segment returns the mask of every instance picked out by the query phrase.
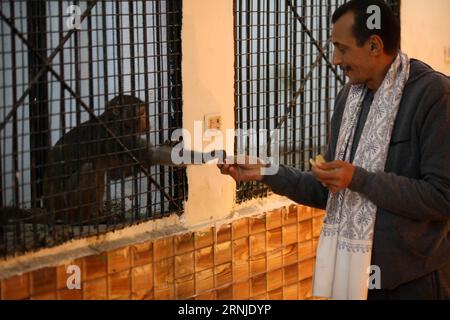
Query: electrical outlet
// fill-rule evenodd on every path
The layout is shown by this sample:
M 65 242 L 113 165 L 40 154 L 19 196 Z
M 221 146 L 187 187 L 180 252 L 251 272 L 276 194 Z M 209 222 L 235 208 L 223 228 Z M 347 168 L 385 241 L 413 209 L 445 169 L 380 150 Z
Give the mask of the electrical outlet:
M 215 129 L 220 130 L 221 128 L 222 122 L 220 113 L 212 113 L 214 114 L 209 114 L 205 115 L 205 128 L 208 129 Z

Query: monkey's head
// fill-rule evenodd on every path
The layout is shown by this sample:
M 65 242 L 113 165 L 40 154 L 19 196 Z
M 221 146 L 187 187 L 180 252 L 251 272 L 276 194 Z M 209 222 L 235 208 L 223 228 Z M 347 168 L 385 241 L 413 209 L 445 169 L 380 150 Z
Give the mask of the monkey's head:
M 105 113 L 108 120 L 112 122 L 120 122 L 123 127 L 127 132 L 140 133 L 144 133 L 149 130 L 149 124 L 146 105 L 143 101 L 133 96 L 127 95 L 118 95 L 106 104 Z

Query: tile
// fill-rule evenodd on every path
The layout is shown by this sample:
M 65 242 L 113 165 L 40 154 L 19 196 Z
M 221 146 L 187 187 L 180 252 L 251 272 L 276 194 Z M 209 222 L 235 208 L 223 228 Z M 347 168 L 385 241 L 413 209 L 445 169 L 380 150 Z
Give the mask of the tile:
M 145 242 L 138 244 L 134 244 L 129 247 L 129 251 L 131 258 L 131 263 L 133 267 L 151 264 L 153 261 L 153 243 L 151 242 Z
M 154 291 L 152 290 L 142 290 L 140 291 L 132 292 L 131 299 L 134 300 L 154 300 Z
M 280 288 L 267 292 L 268 300 L 283 300 L 283 289 L 281 286 Z
M 107 257 L 106 253 L 102 253 L 102 254 L 90 256 L 84 258 L 84 267 L 83 278 L 87 281 L 98 278 L 103 277 L 105 277 L 107 273 Z
M 56 267 L 45 268 L 41 269 L 31 272 L 31 279 L 32 283 L 31 290 L 31 295 L 34 296 L 50 292 L 55 292 L 57 287 L 56 282 L 57 284 L 57 276 Z
M 249 228 L 250 234 L 260 233 L 261 232 L 265 232 L 266 228 L 266 219 L 265 215 L 262 216 L 249 218 Z
M 310 219 L 311 220 L 306 220 L 299 223 L 298 226 L 299 226 L 298 231 L 298 242 L 302 242 L 313 239 L 312 238 L 312 220 Z
M 323 223 L 323 217 L 317 217 L 313 218 L 313 237 L 316 238 L 320 236 L 321 231 Z
M 299 289 L 299 299 L 302 300 L 313 297 L 312 296 L 312 279 L 308 279 L 300 282 Z
M 251 281 L 251 296 L 254 297 L 261 295 L 266 293 L 266 274 L 263 274 L 252 278 Z
M 219 300 L 232 300 L 233 298 L 233 289 L 232 285 L 229 285 L 228 287 L 222 288 L 216 290 L 216 299 Z
M 174 244 L 173 237 L 167 237 L 165 238 L 159 239 L 154 241 L 153 246 L 153 250 L 154 262 L 169 258 L 174 256 Z
M 295 244 L 288 245 L 283 248 L 283 265 L 286 266 L 298 262 L 298 245 L 297 243 L 293 243 Z
M 174 268 L 174 257 L 155 262 L 154 262 L 153 266 L 154 270 L 154 296 L 155 300 L 171 300 L 175 298 Z
M 250 280 L 247 280 L 247 281 L 235 283 L 233 283 L 233 299 L 236 300 L 246 300 L 250 298 Z
M 286 208 L 283 208 L 282 211 L 283 221 L 283 225 L 297 224 L 297 210 L 286 210 Z
M 213 245 L 214 235 L 212 226 L 195 232 L 195 248 L 197 249 Z
M 190 297 L 193 297 L 195 293 L 195 283 L 194 276 L 195 275 L 191 274 L 185 277 L 181 278 L 180 278 L 175 281 L 175 285 L 176 299 L 186 299 Z
M 218 265 L 231 261 L 232 251 L 231 245 L 231 241 L 227 241 L 219 244 L 215 246 L 215 259 L 214 261 L 215 265 Z
M 214 289 L 214 270 L 212 269 L 208 269 L 203 271 L 202 271 L 195 274 L 195 278 L 196 292 L 197 294 L 203 292 Z
M 303 280 L 309 278 L 311 278 L 313 275 L 313 271 L 315 259 L 310 259 L 308 260 L 302 261 L 298 263 L 298 270 L 299 280 Z
M 267 290 L 270 291 L 281 288 L 283 285 L 283 271 L 282 269 L 278 269 L 278 270 L 271 271 L 267 273 Z
M 231 224 L 221 225 L 217 232 L 217 243 L 223 243 L 221 242 L 231 241 L 232 227 L 232 225 Z
M 248 245 L 249 241 L 248 238 L 242 238 L 233 241 L 233 258 L 232 262 L 233 276 L 234 281 L 238 281 L 248 279 L 249 275 L 249 254 Z
M 297 228 L 297 223 L 289 225 L 286 226 L 283 226 L 282 231 L 282 238 L 283 246 L 284 246 L 299 242 L 298 241 L 297 239 L 298 235 Z
M 249 220 L 248 218 L 244 218 L 234 221 L 232 224 L 232 236 L 234 240 L 244 237 L 247 237 L 249 234 Z
M 136 267 L 131 270 L 131 287 L 133 296 L 138 296 L 145 292 L 153 292 L 153 265 L 151 264 L 142 266 Z
M 13 300 L 26 299 L 30 297 L 30 273 L 24 273 L 26 274 L 14 276 L 10 278 L 2 280 L 2 299 L 9 300 Z
M 315 256 L 317 253 L 319 239 L 317 238 L 315 239 L 313 239 L 313 252 Z
M 304 220 L 311 219 L 313 215 L 313 208 L 301 205 L 298 205 L 297 208 L 298 221 L 302 221 Z
M 326 213 L 326 211 L 325 210 L 313 208 L 313 217 L 320 217 L 324 218 L 324 217 Z
M 273 251 L 280 251 L 282 246 L 282 227 L 270 230 L 267 231 L 267 253 L 269 254 Z
M 104 300 L 108 299 L 107 292 L 107 278 L 105 277 L 101 277 L 103 278 L 99 278 L 92 280 L 84 282 L 82 286 L 83 290 L 83 299 L 86 300 Z
M 280 210 L 275 210 L 268 213 L 266 219 L 266 226 L 267 230 L 272 230 L 270 229 L 278 228 L 282 226 L 282 211 Z
M 250 256 L 253 256 L 262 254 L 266 252 L 266 236 L 265 231 L 261 233 L 255 234 L 250 236 Z
M 76 289 L 60 288 L 62 289 L 58 289 L 56 293 L 57 295 L 57 299 L 60 300 L 83 300 L 82 289 Z
M 250 257 L 250 268 L 251 276 L 255 276 L 266 272 L 266 255 L 267 254 L 264 253 Z
M 178 255 L 175 258 L 175 278 L 181 278 L 194 273 L 194 252 L 189 252 L 189 253 Z
M 205 292 L 200 294 L 195 297 L 195 300 L 216 300 L 216 293 L 215 291 L 211 291 L 209 292 Z
M 195 251 L 195 270 L 196 272 L 204 270 L 210 268 L 212 268 L 214 263 L 213 248 L 212 246 L 204 248 Z
M 251 298 L 250 300 L 260 300 L 265 301 L 263 300 L 268 300 L 267 295 L 266 293 L 259 295 Z
M 108 277 L 108 298 L 112 300 L 119 299 L 130 299 L 131 295 L 131 270 L 126 270 L 121 272 L 110 274 Z
M 267 254 L 267 271 L 270 271 L 278 269 L 282 267 L 283 265 L 283 261 L 282 250 L 281 248 L 275 251 L 271 251 L 271 252 Z
M 45 293 L 40 294 L 36 295 L 33 295 L 31 298 L 31 300 L 57 300 L 57 296 L 56 292 L 47 292 Z
M 121 272 L 119 271 L 129 270 L 131 266 L 131 264 L 129 252 L 129 247 L 124 247 L 126 248 L 122 248 L 115 250 L 111 251 L 107 253 L 108 257 L 107 259 L 108 271 L 109 274 L 114 273 Z
M 298 282 L 298 268 L 297 264 L 292 264 L 292 265 L 284 267 L 283 269 L 284 277 L 284 285 L 290 285 Z
M 298 287 L 299 287 L 298 283 L 294 283 L 294 284 L 284 286 L 283 289 L 283 299 L 286 300 L 298 300 L 299 293 L 298 292 Z
M 313 246 L 313 241 L 311 240 L 308 241 L 299 243 L 298 246 L 298 251 L 299 261 L 305 260 L 310 258 L 314 256 L 315 254 Z
M 194 233 L 187 233 L 185 234 L 174 236 L 174 238 L 175 254 L 177 255 L 193 251 L 194 249 L 194 242 L 195 238 L 194 237 Z
M 216 266 L 214 271 L 215 273 L 215 287 L 218 288 L 220 287 L 231 283 L 233 278 L 232 277 L 232 266 L 231 262 L 218 266 Z

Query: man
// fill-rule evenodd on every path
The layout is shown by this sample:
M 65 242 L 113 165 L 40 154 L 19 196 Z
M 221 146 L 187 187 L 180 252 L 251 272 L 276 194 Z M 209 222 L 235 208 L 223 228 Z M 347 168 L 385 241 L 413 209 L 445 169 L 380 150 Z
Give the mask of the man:
M 274 192 L 286 196 L 299 203 L 327 210 L 319 242 L 315 269 L 313 295 L 338 299 L 450 299 L 450 79 L 417 60 L 410 59 L 400 51 L 400 25 L 387 5 L 381 0 L 353 0 L 338 8 L 332 17 L 334 52 L 333 63 L 344 69 L 349 81 L 337 97 L 331 125 L 331 134 L 325 158 L 329 162 L 314 166 L 311 173 L 284 166 L 274 176 L 263 176 L 258 165 L 219 164 L 222 173 L 231 175 L 236 181 L 261 181 L 271 187 Z M 369 7 L 375 5 L 380 9 L 381 28 L 371 28 L 367 22 L 371 15 Z

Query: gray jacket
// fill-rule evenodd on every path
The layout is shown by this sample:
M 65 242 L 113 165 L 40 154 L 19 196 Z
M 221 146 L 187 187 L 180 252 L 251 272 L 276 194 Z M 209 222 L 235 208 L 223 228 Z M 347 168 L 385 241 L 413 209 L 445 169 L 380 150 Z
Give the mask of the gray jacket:
M 373 243 L 372 264 L 381 267 L 381 284 L 383 289 L 392 289 L 403 283 L 413 280 L 442 267 L 450 262 L 450 79 L 417 60 L 411 59 L 410 77 L 405 87 L 389 148 L 387 161 L 384 173 L 371 173 L 361 168 L 357 168 L 349 189 L 361 193 L 378 206 Z M 281 165 L 279 172 L 273 176 L 265 176 L 262 181 L 273 189 L 275 193 L 286 196 L 298 203 L 324 209 L 327 201 L 328 190 L 315 180 L 310 172 L 303 172 L 297 169 Z M 331 134 L 325 158 L 329 161 L 333 159 L 343 113 L 350 85 L 346 85 L 338 95 L 331 124 Z

